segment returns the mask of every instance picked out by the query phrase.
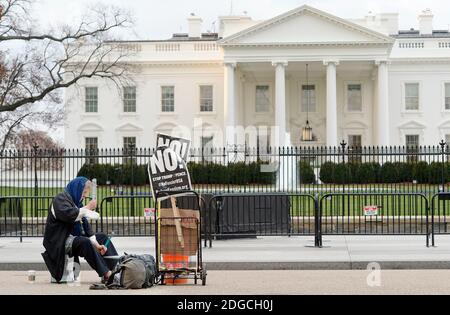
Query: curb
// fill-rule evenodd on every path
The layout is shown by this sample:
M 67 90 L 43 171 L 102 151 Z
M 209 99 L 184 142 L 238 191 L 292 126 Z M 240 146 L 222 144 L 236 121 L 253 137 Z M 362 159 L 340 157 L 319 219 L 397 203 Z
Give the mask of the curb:
M 347 262 L 342 262 L 204 262 L 207 270 L 216 271 L 223 271 L 252 270 L 256 271 L 263 270 L 308 270 L 312 271 L 317 270 L 366 270 L 371 261 L 363 261 Z M 377 262 L 380 266 L 381 270 L 435 270 L 450 269 L 450 262 L 446 261 L 384 261 Z M 19 262 L 14 262 L 8 263 L 4 262 L 0 264 L 0 271 L 26 271 L 30 270 L 43 271 L 48 270 L 43 262 L 31 262 L 27 263 Z M 87 263 L 81 263 L 81 270 L 86 271 L 91 270 Z

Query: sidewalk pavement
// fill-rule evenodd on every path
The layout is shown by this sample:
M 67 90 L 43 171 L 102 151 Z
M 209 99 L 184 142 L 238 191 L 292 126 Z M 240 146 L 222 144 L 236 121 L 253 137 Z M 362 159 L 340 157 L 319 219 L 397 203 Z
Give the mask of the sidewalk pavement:
M 301 270 L 227 271 L 209 271 L 206 286 L 194 285 L 192 281 L 185 285 L 171 286 L 157 286 L 144 290 L 119 290 L 93 291 L 88 288 L 93 283 L 98 283 L 99 279 L 94 271 L 82 271 L 79 283 L 55 285 L 50 283 L 48 272 L 41 271 L 36 273 L 36 280 L 33 284 L 28 283 L 27 271 L 0 271 L 0 295 L 18 294 L 23 295 L 172 295 L 177 296 L 176 300 L 182 301 L 186 299 L 185 295 L 252 295 L 256 300 L 266 299 L 269 295 L 292 294 L 334 295 L 338 294 L 349 295 L 373 295 L 386 294 L 391 295 L 408 294 L 435 295 L 450 294 L 450 270 L 383 270 L 375 278 L 369 270 L 330 270 L 308 271 Z M 193 298 L 187 298 L 188 301 L 197 301 Z
M 214 241 L 212 248 L 203 248 L 203 258 L 208 270 L 365 270 L 370 262 L 378 262 L 382 269 L 450 269 L 450 236 L 436 236 L 436 247 L 425 247 L 425 236 L 324 236 L 324 248 L 314 248 L 313 237 L 261 237 L 253 239 Z M 22 243 L 16 238 L 0 238 L 0 270 L 7 271 L 46 270 L 41 254 L 43 251 L 42 238 L 24 238 Z M 155 254 L 154 238 L 117 238 L 112 239 L 120 254 L 124 253 L 143 254 Z M 86 263 L 82 263 L 82 269 L 89 269 Z

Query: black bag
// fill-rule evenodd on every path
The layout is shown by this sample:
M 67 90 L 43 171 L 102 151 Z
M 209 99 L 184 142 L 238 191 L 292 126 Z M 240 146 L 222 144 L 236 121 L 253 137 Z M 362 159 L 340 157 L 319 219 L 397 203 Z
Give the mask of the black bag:
M 130 255 L 126 254 L 119 259 L 118 263 L 112 273 L 105 286 L 109 289 L 139 289 L 151 287 L 157 283 L 158 276 L 157 273 L 155 260 L 153 256 L 149 255 Z

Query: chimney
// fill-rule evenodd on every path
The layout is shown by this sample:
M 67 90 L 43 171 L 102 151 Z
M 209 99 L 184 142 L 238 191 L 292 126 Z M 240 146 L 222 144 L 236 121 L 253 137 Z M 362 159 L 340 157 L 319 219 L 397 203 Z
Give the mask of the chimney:
M 195 16 L 194 12 L 193 14 L 192 12 L 191 15 L 188 19 L 188 34 L 190 38 L 201 38 L 202 30 L 202 24 L 203 20 L 199 17 Z
M 432 35 L 433 31 L 433 18 L 434 16 L 430 9 L 423 10 L 422 13 L 418 16 L 420 34 L 423 35 Z

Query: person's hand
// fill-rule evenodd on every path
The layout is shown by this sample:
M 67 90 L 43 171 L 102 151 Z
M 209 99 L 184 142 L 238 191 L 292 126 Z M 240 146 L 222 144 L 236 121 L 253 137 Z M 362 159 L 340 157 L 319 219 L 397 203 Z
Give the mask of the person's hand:
M 97 201 L 95 200 L 93 200 L 89 202 L 86 207 L 90 210 L 92 211 L 96 211 L 95 210 L 97 206 Z
M 97 250 L 103 257 L 106 254 L 107 250 L 107 248 L 103 245 L 99 245 L 97 246 Z

